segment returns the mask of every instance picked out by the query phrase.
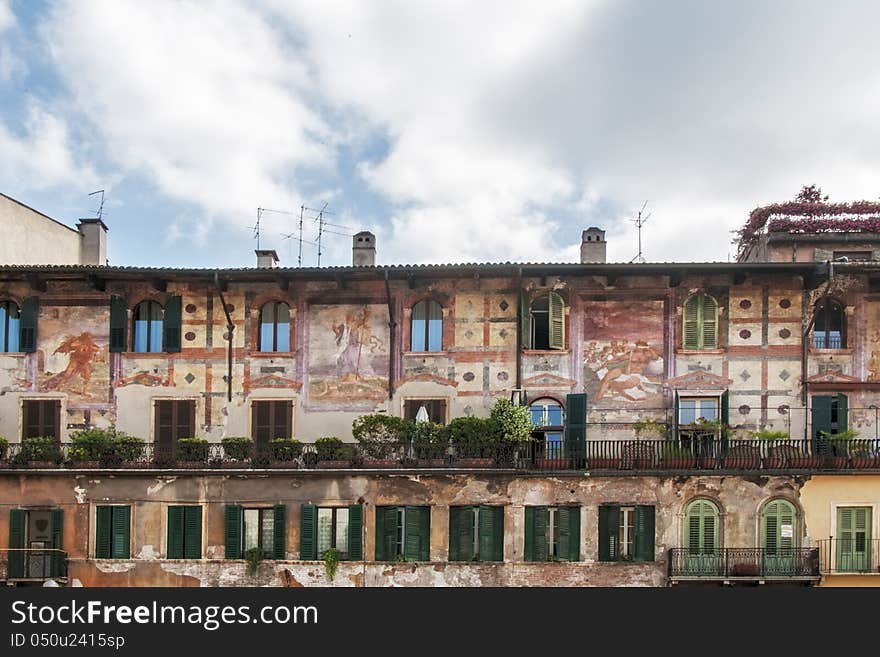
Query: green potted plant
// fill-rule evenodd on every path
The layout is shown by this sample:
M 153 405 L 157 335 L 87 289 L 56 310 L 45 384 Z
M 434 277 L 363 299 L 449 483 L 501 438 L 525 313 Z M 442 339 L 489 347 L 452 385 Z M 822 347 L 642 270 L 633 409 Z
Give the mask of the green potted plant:
M 696 457 L 692 450 L 670 441 L 663 444 L 661 448 L 661 454 L 659 464 L 660 468 L 673 469 L 687 469 L 696 467 Z
M 405 454 L 407 438 L 414 430 L 416 423 L 412 420 L 388 415 L 381 413 L 362 415 L 353 422 L 352 433 L 364 458 L 363 466 L 381 468 L 397 467 Z
M 822 431 L 819 434 L 828 442 L 829 452 L 826 458 L 826 464 L 830 467 L 836 469 L 845 469 L 850 463 L 850 446 L 858 437 L 858 432 L 853 429 L 847 429 L 837 433 Z
M 251 548 L 246 550 L 243 556 L 247 564 L 247 574 L 252 577 L 256 575 L 258 571 L 260 563 L 262 562 L 265 556 L 262 548 Z
M 230 436 L 221 439 L 221 443 L 225 457 L 222 462 L 222 467 L 232 467 L 236 468 L 241 467 L 247 463 L 252 458 L 254 442 L 250 437 L 242 436 Z
M 145 440 L 122 432 L 115 432 L 111 441 L 110 448 L 106 461 L 110 465 L 118 465 L 124 468 L 146 468 L 152 464 L 145 458 Z
M 271 457 L 271 467 L 276 468 L 283 468 L 294 469 L 299 467 L 298 459 L 303 451 L 303 446 L 301 442 L 294 438 L 275 438 L 269 442 L 269 446 Z
M 413 427 L 408 442 L 407 455 L 404 460 L 404 465 L 413 465 L 417 467 L 430 467 L 437 468 L 447 466 L 448 437 L 441 425 L 429 422 L 416 422 Z
M 68 450 L 68 458 L 75 467 L 83 468 L 98 467 L 107 461 L 110 455 L 113 436 L 113 431 L 97 428 L 91 428 L 76 432 L 71 435 L 71 444 Z
M 9 441 L 4 437 L 0 436 L 0 469 L 7 468 L 9 464 L 7 457 L 9 450 Z
M 494 419 L 472 416 L 454 418 L 445 428 L 445 433 L 454 453 L 455 464 L 460 467 L 491 467 L 494 463 L 498 445 L 500 441 L 500 428 Z
M 784 442 L 790 439 L 788 432 L 784 431 L 764 430 L 750 432 L 751 437 L 756 440 L 761 441 L 762 452 L 766 454 L 762 459 L 762 466 L 766 469 L 780 469 L 788 466 L 789 446 Z
M 338 438 L 331 436 L 318 438 L 315 442 L 315 452 L 317 456 L 317 466 L 320 468 L 347 468 L 351 466 L 356 454 L 353 445 L 347 444 Z
M 29 437 L 22 440 L 19 461 L 25 464 L 29 467 L 42 468 L 47 468 L 54 467 L 62 462 L 62 454 L 57 440 L 53 437 Z
M 209 443 L 207 439 L 194 437 L 179 438 L 177 442 L 176 466 L 183 468 L 201 468 L 206 466 L 208 462 L 209 448 Z
M 854 439 L 849 440 L 848 447 L 848 452 L 850 459 L 850 467 L 858 469 L 872 469 L 880 467 L 880 452 L 878 452 L 878 445 L 876 441 L 865 439 Z
M 494 403 L 490 413 L 490 421 L 494 423 L 497 439 L 495 454 L 496 464 L 503 467 L 514 467 L 521 453 L 526 453 L 533 428 L 531 414 L 527 406 L 516 404 L 506 398 L 500 398 Z

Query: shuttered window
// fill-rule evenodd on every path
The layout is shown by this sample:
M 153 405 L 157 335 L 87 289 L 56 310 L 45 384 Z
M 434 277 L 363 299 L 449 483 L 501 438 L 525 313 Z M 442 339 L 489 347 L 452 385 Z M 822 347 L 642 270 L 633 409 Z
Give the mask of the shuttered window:
M 202 533 L 202 506 L 168 506 L 167 542 L 167 559 L 201 559 Z
M 0 301 L 0 352 L 19 352 L 20 327 L 20 312 L 17 304 L 10 301 Z
M 630 506 L 612 505 L 601 505 L 599 509 L 599 561 L 655 561 L 655 507 L 648 505 L 634 505 Z
M 111 296 L 110 301 L 110 319 L 109 342 L 109 352 L 114 353 L 125 352 L 127 348 L 127 329 L 128 319 L 127 308 L 125 300 L 118 296 Z
M 310 504 L 303 504 L 301 508 L 300 543 L 300 559 L 305 560 L 315 560 L 323 557 L 325 551 L 332 548 L 336 550 L 340 560 L 363 560 L 362 538 L 363 528 L 363 508 L 360 504 L 338 507 L 320 507 Z
M 447 399 L 408 399 L 404 401 L 404 417 L 411 420 L 417 420 L 420 409 L 424 406 L 430 422 L 443 425 L 446 425 L 446 419 Z
M 245 557 L 248 550 L 261 549 L 264 559 L 286 559 L 286 508 L 283 504 L 272 507 L 244 508 L 240 505 L 227 504 L 225 508 L 225 555 L 227 559 L 239 559 Z
M 96 506 L 95 558 L 108 559 L 130 559 L 130 533 L 131 511 L 130 506 Z
M 482 506 L 450 506 L 449 561 L 503 561 L 504 513 L 503 506 Z
M 22 403 L 23 418 L 22 427 L 22 438 L 39 437 L 53 437 L 56 441 L 61 439 L 60 423 L 61 401 L 56 399 L 45 400 L 25 399 Z
M 580 506 L 526 506 L 525 511 L 524 561 L 580 561 Z
M 252 438 L 259 449 L 265 449 L 271 440 L 278 438 L 288 439 L 292 437 L 292 400 L 273 400 L 269 401 L 252 401 Z
M 766 504 L 762 512 L 762 522 L 761 531 L 762 547 L 768 555 L 772 555 L 789 550 L 797 545 L 796 511 L 793 505 L 785 500 L 774 500 Z
M 430 506 L 387 506 L 385 507 L 376 507 L 376 561 L 394 561 L 400 559 L 407 561 L 430 561 Z
M 871 535 L 871 507 L 840 507 L 837 511 L 837 529 L 835 554 L 836 562 L 836 570 L 840 572 L 866 572 L 871 570 L 872 560 L 871 550 L 872 546 Z
M 561 350 L 565 348 L 565 321 L 564 317 L 565 305 L 561 295 L 555 292 L 551 292 L 533 300 L 529 308 L 529 339 L 524 341 L 524 347 L 539 350 Z
M 23 300 L 20 311 L 19 324 L 19 351 L 26 353 L 32 353 L 36 351 L 37 345 L 38 329 L 39 301 L 37 297 L 28 297 Z
M 685 543 L 689 553 L 694 555 L 705 554 L 714 554 L 719 548 L 719 513 L 717 507 L 712 503 L 706 500 L 696 500 L 687 506 L 685 521 Z
M 155 402 L 155 414 L 154 439 L 161 453 L 167 455 L 172 454 L 179 438 L 186 438 L 195 437 L 196 432 L 195 413 L 196 407 L 195 400 L 157 400 Z
M 133 339 L 132 352 L 147 353 L 162 352 L 163 336 L 163 319 L 164 313 L 161 305 L 154 301 L 144 301 L 133 308 L 132 333 Z
M 698 293 L 689 297 L 686 301 L 683 308 L 683 348 L 695 350 L 704 349 L 715 349 L 718 345 L 718 306 L 714 298 L 704 293 Z

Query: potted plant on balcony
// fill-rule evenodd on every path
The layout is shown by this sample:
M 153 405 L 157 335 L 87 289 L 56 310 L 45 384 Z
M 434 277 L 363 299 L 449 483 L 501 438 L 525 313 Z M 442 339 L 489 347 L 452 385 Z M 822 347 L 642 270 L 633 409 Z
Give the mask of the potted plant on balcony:
M 270 441 L 269 445 L 271 457 L 270 467 L 277 468 L 295 469 L 299 467 L 299 458 L 303 451 L 303 446 L 301 442 L 294 438 L 276 438 Z
M 514 467 L 521 453 L 525 452 L 533 427 L 531 415 L 528 407 L 513 403 L 510 399 L 500 398 L 494 404 L 490 413 L 490 422 L 495 424 L 489 429 L 497 432 L 495 458 L 496 465 L 503 467 Z
M 728 428 L 721 420 L 709 420 L 700 416 L 692 425 L 684 425 L 679 427 L 680 435 L 687 433 L 691 444 L 697 455 L 697 468 L 704 469 L 715 469 L 718 462 L 716 451 L 719 440 Z
M 22 439 L 21 448 L 18 461 L 29 467 L 34 468 L 53 468 L 62 462 L 62 454 L 58 443 L 54 437 L 29 437 Z
M 315 442 L 315 452 L 317 456 L 317 467 L 330 469 L 351 467 L 356 454 L 354 446 L 346 443 L 336 437 L 328 436 L 319 438 Z
M 829 452 L 826 458 L 826 464 L 833 469 L 843 469 L 847 468 L 850 462 L 850 446 L 853 441 L 858 438 L 858 432 L 853 429 L 848 429 L 838 433 L 832 433 L 823 431 L 819 433 L 828 441 L 829 448 Z
M 491 467 L 494 463 L 494 458 L 500 439 L 500 429 L 496 422 L 490 418 L 481 418 L 472 416 L 454 418 L 445 428 L 445 432 L 452 447 L 454 455 L 454 463 L 457 467 L 476 468 Z
M 682 446 L 670 441 L 662 445 L 661 450 L 661 457 L 659 463 L 659 467 L 666 469 L 687 469 L 696 467 L 697 459 L 692 450 L 686 447 Z
M 880 468 L 880 452 L 878 452 L 878 446 L 877 441 L 862 439 L 850 441 L 848 450 L 850 458 L 850 464 L 852 468 L 861 469 L 871 469 Z
M 109 451 L 104 462 L 109 466 L 118 466 L 124 468 L 147 468 L 151 466 L 150 461 L 145 458 L 145 443 L 143 439 L 121 432 L 115 432 L 111 440 Z
M 788 466 L 788 457 L 791 445 L 781 444 L 778 443 L 789 440 L 789 434 L 784 431 L 762 430 L 751 432 L 751 437 L 759 441 L 764 441 L 762 444 L 766 453 L 762 460 L 762 464 L 765 469 L 780 469 Z
M 377 413 L 360 416 L 354 421 L 352 427 L 352 434 L 359 446 L 360 451 L 364 458 L 363 467 L 378 468 L 394 468 L 398 466 L 402 457 L 407 437 L 411 434 L 416 423 L 408 419 Z
M 409 466 L 435 468 L 447 466 L 448 439 L 443 426 L 430 422 L 417 422 L 413 428 L 410 437 L 410 447 L 402 464 Z
M 113 436 L 112 432 L 98 428 L 90 428 L 71 434 L 71 445 L 68 451 L 68 458 L 73 466 L 79 468 L 98 468 L 107 460 L 111 450 L 111 445 Z
M 180 438 L 177 443 L 176 467 L 183 468 L 203 468 L 207 466 L 209 453 L 209 444 L 207 439 L 192 437 Z
M 250 437 L 244 436 L 232 436 L 221 438 L 224 456 L 219 465 L 224 468 L 236 468 L 247 467 L 253 455 L 254 447 L 253 441 Z
M 743 442 L 727 448 L 723 461 L 723 468 L 728 469 L 734 469 L 755 470 L 760 468 L 761 462 L 761 454 L 759 446 Z
M 7 457 L 8 453 L 8 449 L 9 441 L 4 437 L 0 436 L 0 469 L 4 469 L 9 467 L 9 462 Z

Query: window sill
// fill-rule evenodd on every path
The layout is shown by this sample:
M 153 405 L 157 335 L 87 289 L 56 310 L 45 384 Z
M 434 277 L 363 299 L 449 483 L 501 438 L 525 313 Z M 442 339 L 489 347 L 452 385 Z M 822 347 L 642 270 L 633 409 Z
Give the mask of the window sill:
M 449 356 L 450 352 L 446 350 L 441 350 L 439 351 L 404 351 L 402 356 L 407 357 L 409 356 L 418 357 Z
M 723 355 L 725 352 L 725 350 L 716 348 L 712 349 L 682 349 L 680 348 L 676 350 L 676 354 L 683 355 Z
M 852 355 L 855 350 L 852 348 L 840 348 L 836 349 L 832 348 L 816 348 L 811 346 L 808 351 L 812 355 Z
M 22 358 L 28 355 L 31 352 L 21 352 L 17 351 L 15 352 L 0 352 L 0 356 L 13 357 L 20 357 Z
M 249 351 L 249 357 L 258 358 L 295 358 L 297 351 L 279 352 L 271 352 L 253 351 Z
M 544 350 L 532 349 L 523 349 L 523 355 L 566 355 L 570 354 L 570 350 L 568 349 L 557 350 L 553 349 Z

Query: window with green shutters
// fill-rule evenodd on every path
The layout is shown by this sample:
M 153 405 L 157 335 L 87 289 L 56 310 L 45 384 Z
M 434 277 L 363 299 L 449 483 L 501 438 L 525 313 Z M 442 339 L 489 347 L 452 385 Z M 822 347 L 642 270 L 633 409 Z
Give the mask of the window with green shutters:
M 449 545 L 449 561 L 503 561 L 504 519 L 504 506 L 495 506 L 480 505 L 476 506 L 450 506 Z
M 32 353 L 36 351 L 38 333 L 37 329 L 39 310 L 39 301 L 37 297 L 28 297 L 23 300 L 20 311 L 19 320 L 19 343 L 18 347 L 21 352 L 28 353 Z
M 234 504 L 226 504 L 225 509 L 225 559 L 242 559 L 248 550 L 262 549 L 264 559 L 286 559 L 286 506 L 278 504 L 273 507 L 249 508 Z
M 322 558 L 325 552 L 331 548 L 336 550 L 340 560 L 363 560 L 363 507 L 359 504 L 332 507 L 303 504 L 301 508 L 300 531 L 300 560 L 316 560 Z
M 866 572 L 871 569 L 872 561 L 872 534 L 871 525 L 872 507 L 838 507 L 837 512 L 837 524 L 835 558 L 835 570 L 839 572 Z
M 761 524 L 761 545 L 767 554 L 775 554 L 798 547 L 797 516 L 794 505 L 788 500 L 772 500 L 765 505 L 762 511 Z
M 599 522 L 598 533 L 600 561 L 641 561 L 650 562 L 655 560 L 655 507 L 648 505 L 601 505 L 599 509 Z
M 688 505 L 685 516 L 685 543 L 690 554 L 715 554 L 719 548 L 719 511 L 715 504 L 707 500 L 695 500 Z
M 131 506 L 96 506 L 95 558 L 108 559 L 130 559 L 130 540 Z
M 40 578 L 48 576 L 55 577 L 61 574 L 65 557 L 60 551 L 63 550 L 63 509 L 11 509 L 9 515 L 9 531 L 7 575 L 10 579 L 34 577 Z M 28 555 L 25 549 L 33 549 L 38 551 Z
M 685 302 L 683 307 L 682 342 L 683 348 L 691 350 L 714 349 L 718 348 L 718 305 L 714 298 L 704 293 L 697 293 L 689 297 Z
M 111 296 L 110 301 L 110 319 L 109 342 L 109 352 L 114 353 L 126 352 L 127 348 L 127 336 L 128 314 L 126 302 L 122 297 L 116 296 Z
M 376 527 L 375 560 L 380 561 L 430 561 L 430 506 L 383 506 L 376 508 Z
M 167 538 L 167 559 L 200 559 L 202 555 L 202 506 L 189 506 L 168 506 Z
M 526 506 L 525 514 L 524 561 L 580 561 L 580 506 Z
M 521 303 L 521 312 L 524 316 L 523 327 L 523 348 L 539 350 L 561 350 L 565 348 L 565 304 L 562 296 L 554 291 L 533 300 L 531 304 L 525 305 L 525 299 Z

